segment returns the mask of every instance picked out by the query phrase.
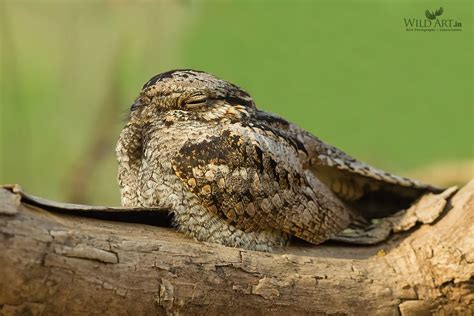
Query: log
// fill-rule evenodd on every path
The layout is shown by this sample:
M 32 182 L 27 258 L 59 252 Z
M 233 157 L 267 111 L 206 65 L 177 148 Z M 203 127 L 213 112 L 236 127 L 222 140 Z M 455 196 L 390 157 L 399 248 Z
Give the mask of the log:
M 452 315 L 472 315 L 474 308 L 474 179 L 451 198 L 440 218 L 429 224 L 417 224 L 407 232 L 394 235 L 387 242 L 370 246 L 350 246 L 335 242 L 331 242 L 316 246 L 299 242 L 273 253 L 258 252 L 195 241 L 170 228 L 78 216 L 52 211 L 30 201 L 14 190 L 0 189 L 0 315 L 84 315 L 244 314 L 286 315 L 302 314 L 385 315 L 420 315 L 427 314 Z

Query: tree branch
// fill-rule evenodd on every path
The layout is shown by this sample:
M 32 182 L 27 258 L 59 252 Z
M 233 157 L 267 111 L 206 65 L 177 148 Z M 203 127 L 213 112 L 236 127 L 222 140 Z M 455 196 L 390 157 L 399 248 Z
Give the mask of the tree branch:
M 115 314 L 262 314 L 368 314 L 411 315 L 424 312 L 470 314 L 474 309 L 474 181 L 471 181 L 449 201 L 450 209 L 431 225 L 421 225 L 404 234 L 394 236 L 387 242 L 374 246 L 355 247 L 332 243 L 314 246 L 300 242 L 277 253 L 263 253 L 198 242 L 168 228 L 138 224 L 107 221 L 51 212 L 38 207 L 10 190 L 0 188 L 0 314 Z

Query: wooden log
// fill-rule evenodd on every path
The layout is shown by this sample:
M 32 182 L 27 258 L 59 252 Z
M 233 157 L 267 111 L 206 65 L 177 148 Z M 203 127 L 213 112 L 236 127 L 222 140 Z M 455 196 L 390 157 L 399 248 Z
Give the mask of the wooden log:
M 453 196 L 442 216 L 430 225 L 417 225 L 408 232 L 394 236 L 386 242 L 371 246 L 349 246 L 333 242 L 318 246 L 297 242 L 291 246 L 274 253 L 264 253 L 194 241 L 170 228 L 81 217 L 53 212 L 32 204 L 10 190 L 0 188 L 0 315 L 73 315 L 240 314 L 279 314 L 419 315 L 433 313 L 441 315 L 472 315 L 474 308 L 474 179 Z

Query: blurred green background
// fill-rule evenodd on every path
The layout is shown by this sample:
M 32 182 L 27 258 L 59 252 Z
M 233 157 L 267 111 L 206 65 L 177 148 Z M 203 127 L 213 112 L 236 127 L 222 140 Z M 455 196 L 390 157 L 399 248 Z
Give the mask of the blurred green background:
M 452 161 L 470 161 L 474 158 L 473 47 L 473 1 L 365 1 L 357 3 L 351 0 L 325 1 L 23 1 L 0 1 L 0 183 L 19 183 L 30 193 L 58 200 L 98 204 L 119 204 L 114 147 L 130 105 L 144 82 L 155 74 L 175 68 L 193 68 L 207 71 L 241 86 L 251 93 L 260 108 L 280 114 L 356 157 L 379 167 L 406 174 L 434 163 Z M 462 32 L 406 32 L 403 17 L 424 18 L 424 10 L 436 10 L 441 4 L 444 8 L 444 18 L 453 18 L 464 23 Z

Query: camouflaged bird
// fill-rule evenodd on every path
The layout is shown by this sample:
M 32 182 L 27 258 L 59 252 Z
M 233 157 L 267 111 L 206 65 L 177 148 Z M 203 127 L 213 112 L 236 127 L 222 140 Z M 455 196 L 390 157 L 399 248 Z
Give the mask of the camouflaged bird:
M 382 213 L 393 212 L 393 200 L 408 204 L 425 192 L 438 190 L 414 180 L 393 175 L 360 162 L 281 117 L 258 110 L 252 97 L 239 87 L 202 71 L 188 70 L 173 70 L 155 76 L 144 85 L 130 112 L 127 123 L 121 134 L 116 149 L 119 165 L 118 177 L 123 207 L 169 207 L 173 214 L 174 223 L 179 230 L 199 240 L 255 250 L 269 251 L 286 244 L 291 235 L 317 245 L 343 231 L 350 223 L 373 217 L 381 217 Z

